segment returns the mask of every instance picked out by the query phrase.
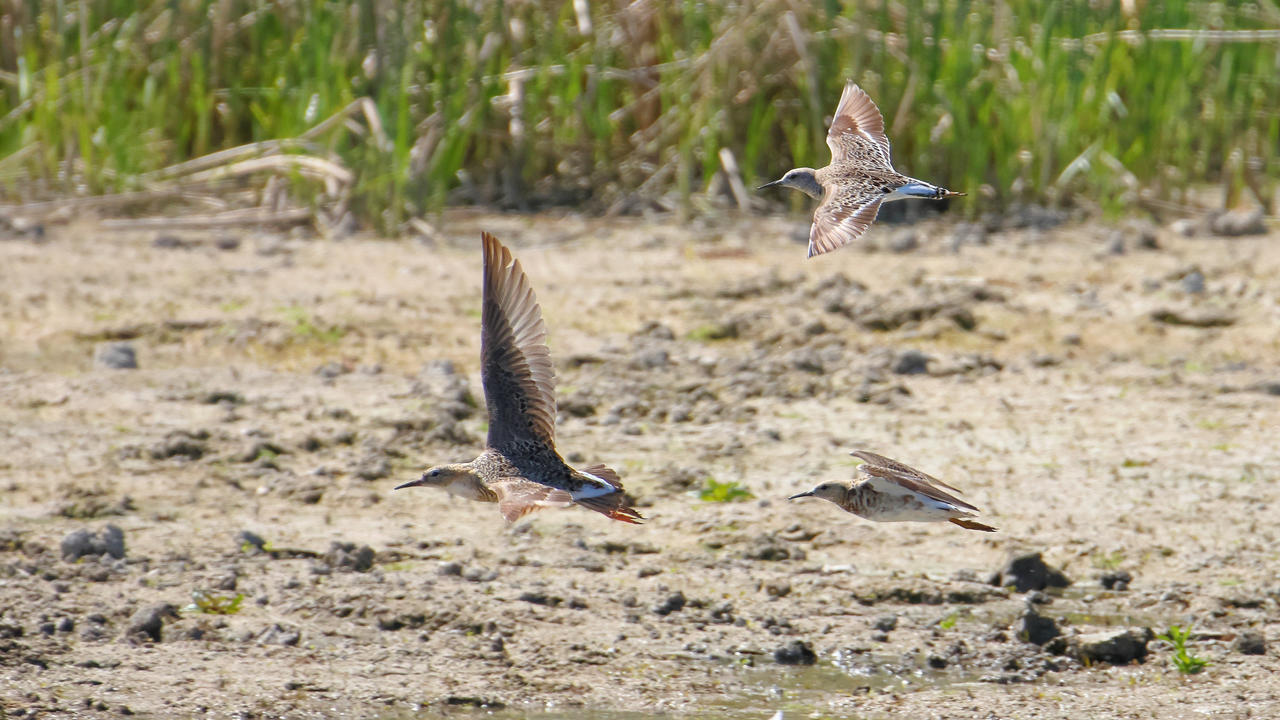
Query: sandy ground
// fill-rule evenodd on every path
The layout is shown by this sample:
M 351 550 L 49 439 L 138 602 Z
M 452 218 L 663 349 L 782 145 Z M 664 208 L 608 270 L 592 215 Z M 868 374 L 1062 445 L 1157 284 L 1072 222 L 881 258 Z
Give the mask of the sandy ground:
M 1156 233 L 1159 249 L 1141 249 L 1137 230 L 1094 225 L 985 231 L 951 225 L 877 226 L 864 246 L 805 262 L 802 223 L 761 219 L 698 224 L 451 213 L 436 242 L 310 239 L 248 234 L 113 235 L 84 223 L 0 244 L 0 719 L 42 716 L 378 717 L 728 717 L 1013 718 L 1280 717 L 1280 541 L 1280 247 L 1277 236 L 1230 239 Z M 544 512 L 507 527 L 493 508 L 425 490 L 391 491 L 426 465 L 473 458 L 486 432 L 478 375 L 479 229 L 495 231 L 523 262 L 542 303 L 560 379 L 559 448 L 571 461 L 615 466 L 650 522 L 633 528 L 579 509 Z M 948 525 L 870 524 L 819 501 L 786 502 L 785 496 L 852 472 L 854 447 L 894 456 L 959 486 L 1001 532 L 989 536 Z M 1029 595 L 986 582 L 1010 553 L 1037 550 L 1073 584 L 1034 598 L 1066 638 L 1042 648 L 1018 637 Z M 1151 640 L 1145 662 L 1092 662 L 1072 649 L 1095 632 L 1193 626 L 1189 652 L 1210 662 L 1199 675 L 1177 673 L 1169 644 Z M 120 527 L 126 554 L 63 558 L 65 536 Z M 98 368 L 94 349 L 108 341 L 130 342 L 140 369 Z M 699 500 L 708 480 L 737 484 L 755 496 L 731 503 Z M 816 665 L 779 664 L 798 641 L 815 651 Z M 1238 650 L 1249 632 L 1273 642 L 1261 656 Z M 901 375 L 912 349 L 925 353 L 927 372 Z M 1133 580 L 1106 590 L 1098 578 L 1122 570 Z

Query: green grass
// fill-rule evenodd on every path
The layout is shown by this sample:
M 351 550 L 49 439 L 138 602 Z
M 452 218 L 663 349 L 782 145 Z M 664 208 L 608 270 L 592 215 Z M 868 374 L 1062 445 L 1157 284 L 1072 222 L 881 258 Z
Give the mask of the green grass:
M 1186 644 L 1192 634 L 1190 628 L 1183 628 L 1177 625 L 1172 625 L 1165 634 L 1156 636 L 1157 639 L 1170 643 L 1174 652 L 1172 659 L 1175 668 L 1182 674 L 1195 674 L 1200 672 L 1208 665 L 1208 661 L 1204 659 L 1191 654 L 1186 648 Z
M 189 0 L 93 0 L 50 4 L 9 0 L 0 7 L 0 202 L 31 201 L 64 195 L 179 189 L 243 205 L 258 205 L 266 175 L 285 179 L 292 203 L 346 212 L 386 231 L 446 203 L 489 203 L 518 209 L 553 204 L 626 209 L 628 197 L 674 198 L 690 208 L 719 167 L 718 150 L 731 148 L 748 183 L 775 178 L 791 166 L 825 164 L 824 127 L 846 77 L 859 81 L 884 110 L 898 163 L 913 174 L 972 194 L 955 208 L 969 214 L 1027 200 L 1109 210 L 1135 206 L 1144 192 L 1154 201 L 1187 202 L 1187 188 L 1222 181 L 1232 202 L 1251 184 L 1266 189 L 1280 164 L 1280 42 L 1237 33 L 1280 27 L 1274 3 L 1233 4 L 1191 0 L 1140 3 L 1126 16 L 1123 3 L 935 2 L 591 4 L 588 32 L 571 3 L 540 0 L 524 3 L 381 3 L 369 0 Z M 274 157 L 269 167 L 232 166 L 229 158 L 203 168 L 176 164 L 252 143 L 233 158 Z M 771 196 L 800 208 L 808 201 L 793 193 Z M 1216 37 L 1166 32 L 1213 27 Z M 301 164 L 300 155 L 329 164 Z
M 704 502 L 710 502 L 721 503 L 742 501 L 754 499 L 755 495 L 735 481 L 719 482 L 711 478 L 707 478 L 706 483 L 698 493 L 699 499 Z

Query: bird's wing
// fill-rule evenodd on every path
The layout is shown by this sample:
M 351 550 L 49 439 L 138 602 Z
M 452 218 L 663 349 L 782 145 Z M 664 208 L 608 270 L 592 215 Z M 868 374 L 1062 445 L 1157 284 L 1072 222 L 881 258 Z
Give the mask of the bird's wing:
M 513 522 L 530 513 L 545 508 L 561 508 L 571 506 L 574 501 L 572 495 L 566 491 L 521 478 L 501 478 L 488 484 L 497 496 L 500 512 L 508 522 Z
M 929 475 L 897 461 L 868 451 L 859 450 L 851 454 L 866 461 L 856 469 L 869 476 L 873 484 L 881 491 L 899 494 L 904 490 L 918 493 L 932 499 L 951 504 L 960 509 L 978 512 L 978 508 L 946 492 L 943 487 L 959 494 L 959 490 Z
M 868 94 L 853 82 L 848 82 L 845 87 L 828 132 L 827 142 L 832 153 L 833 164 L 845 161 L 856 161 L 873 169 L 892 170 L 890 155 L 890 143 L 885 133 L 884 120 L 879 110 Z
M 875 220 L 884 194 L 869 195 L 856 189 L 828 184 L 823 200 L 815 211 L 811 230 L 807 257 L 812 257 L 835 250 L 851 242 L 863 234 Z
M 500 450 L 532 441 L 554 452 L 554 423 L 556 411 L 554 370 L 545 340 L 546 332 L 539 305 L 520 264 L 494 236 L 483 232 L 484 279 L 483 289 L 481 373 L 489 419 L 488 446 Z

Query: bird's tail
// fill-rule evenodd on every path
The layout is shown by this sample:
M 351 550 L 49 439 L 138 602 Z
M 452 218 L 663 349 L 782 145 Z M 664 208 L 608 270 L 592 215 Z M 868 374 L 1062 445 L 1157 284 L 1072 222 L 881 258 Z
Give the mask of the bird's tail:
M 964 518 L 950 518 L 949 521 L 961 527 L 972 530 L 987 532 L 996 532 L 998 529 L 970 519 Z
M 580 499 L 576 501 L 576 504 L 604 515 L 610 519 L 631 524 L 641 524 L 644 519 L 642 515 L 632 507 L 625 492 L 620 491 L 606 495 Z

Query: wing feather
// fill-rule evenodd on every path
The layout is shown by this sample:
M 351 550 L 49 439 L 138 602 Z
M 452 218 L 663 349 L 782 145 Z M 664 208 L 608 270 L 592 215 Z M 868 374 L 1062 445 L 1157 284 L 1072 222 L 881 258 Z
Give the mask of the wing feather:
M 833 184 L 828 186 L 822 202 L 815 211 L 811 231 L 807 257 L 812 257 L 841 248 L 864 234 L 875 220 L 884 195 L 867 196 L 848 188 Z
M 484 271 L 482 325 L 481 373 L 489 417 L 488 446 L 501 450 L 522 442 L 534 441 L 554 451 L 554 423 L 556 412 L 555 375 L 546 341 L 546 330 L 535 295 L 520 264 L 494 236 L 483 232 Z
M 851 454 L 866 461 L 856 469 L 872 477 L 882 479 L 935 500 L 951 504 L 958 508 L 978 513 L 978 508 L 946 492 L 942 488 L 958 493 L 959 490 L 929 475 L 897 461 L 868 451 L 858 450 Z
M 883 116 L 870 96 L 852 81 L 846 83 L 827 136 L 827 142 L 832 153 L 833 163 L 852 160 L 871 163 L 884 170 L 892 170 L 890 155 L 890 143 L 885 132 Z

